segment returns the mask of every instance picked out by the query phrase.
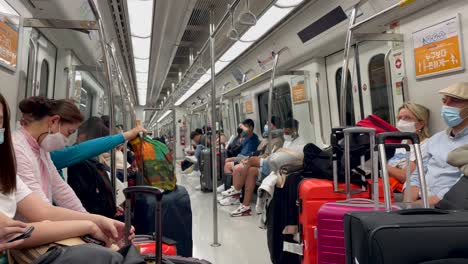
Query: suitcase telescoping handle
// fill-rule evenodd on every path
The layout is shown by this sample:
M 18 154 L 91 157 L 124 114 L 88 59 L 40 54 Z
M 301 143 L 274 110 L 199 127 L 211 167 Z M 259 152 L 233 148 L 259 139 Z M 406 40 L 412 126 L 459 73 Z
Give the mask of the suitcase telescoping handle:
M 377 135 L 376 141 L 378 142 L 378 151 L 379 153 L 382 171 L 382 175 L 384 183 L 384 191 L 385 203 L 386 211 L 391 211 L 391 192 L 389 180 L 389 176 L 387 166 L 387 159 L 385 149 L 385 139 L 397 139 L 402 140 L 407 139 L 411 140 L 414 147 L 418 172 L 419 172 L 419 176 L 421 188 L 421 194 L 423 202 L 423 206 L 426 208 L 429 208 L 428 198 L 427 192 L 427 188 L 422 157 L 419 137 L 415 133 L 403 132 L 385 132 Z M 408 185 L 407 188 L 411 188 Z
M 123 190 L 126 199 L 125 214 L 125 242 L 127 246 L 131 243 L 128 239 L 130 234 L 131 224 L 131 200 L 132 194 L 140 193 L 147 194 L 153 194 L 156 198 L 156 203 L 155 224 L 156 244 L 155 242 L 156 250 L 155 248 L 156 256 L 156 264 L 162 264 L 162 206 L 161 202 L 164 190 L 156 187 L 150 186 L 132 186 L 134 187 L 129 187 Z
M 344 127 L 338 127 L 336 128 L 332 128 L 332 132 L 330 141 L 333 148 L 332 155 L 332 166 L 333 172 L 332 170 L 333 178 L 333 186 L 334 192 L 339 192 L 338 179 L 338 154 L 336 150 L 336 149 L 338 145 L 339 139 L 338 139 L 343 132 Z
M 371 171 L 371 180 L 373 188 L 373 199 L 377 204 L 379 199 L 378 192 L 378 179 L 376 171 L 377 169 L 377 165 L 374 153 L 375 143 L 375 129 L 371 128 L 357 127 L 352 127 L 343 129 L 344 138 L 345 142 L 344 152 L 345 160 L 345 173 L 346 195 L 346 199 L 351 199 L 351 175 L 350 139 L 351 134 L 368 134 L 370 139 L 369 143 L 370 157 L 372 166 Z

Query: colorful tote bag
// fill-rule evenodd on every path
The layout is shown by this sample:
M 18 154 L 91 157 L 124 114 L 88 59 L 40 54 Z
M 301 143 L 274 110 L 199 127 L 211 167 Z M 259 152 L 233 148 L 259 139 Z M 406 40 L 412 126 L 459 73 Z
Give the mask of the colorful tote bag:
M 176 188 L 176 177 L 173 162 L 173 157 L 167 146 L 159 141 L 154 140 L 147 136 L 142 137 L 138 137 L 130 142 L 134 150 L 137 163 L 140 172 L 143 176 L 144 182 L 148 185 L 160 188 L 170 192 Z

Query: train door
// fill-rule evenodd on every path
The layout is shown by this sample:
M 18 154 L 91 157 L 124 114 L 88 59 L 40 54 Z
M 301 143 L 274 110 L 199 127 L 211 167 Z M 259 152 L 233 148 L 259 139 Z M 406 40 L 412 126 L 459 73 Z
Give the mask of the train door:
M 53 98 L 54 92 L 55 64 L 57 53 L 57 49 L 53 43 L 46 38 L 41 33 L 36 30 L 32 30 L 29 43 L 28 60 L 28 77 L 27 88 L 25 96 L 27 97 L 32 95 L 41 96 L 45 96 L 49 98 Z
M 391 46 L 386 42 L 369 41 L 359 45 L 359 57 L 362 81 L 363 105 L 365 115 L 373 114 L 377 115 L 390 123 L 395 124 L 395 118 L 396 112 L 403 101 L 403 94 L 400 87 L 396 86 L 401 82 L 397 81 L 404 76 L 404 72 L 396 79 L 392 81 L 392 71 L 402 67 L 403 57 L 398 55 L 398 51 L 391 51 Z M 393 64 L 393 69 L 390 64 Z
M 339 52 L 326 57 L 326 66 L 328 87 L 332 121 L 333 126 L 335 127 L 340 125 L 339 119 L 341 106 L 340 104 L 341 84 L 341 80 L 343 72 L 342 68 L 343 64 L 343 52 Z M 346 125 L 353 125 L 362 118 L 361 115 L 359 97 L 357 86 L 354 57 L 353 54 L 354 50 L 353 47 L 350 51 L 349 67 L 347 75 L 347 83 L 346 116 Z

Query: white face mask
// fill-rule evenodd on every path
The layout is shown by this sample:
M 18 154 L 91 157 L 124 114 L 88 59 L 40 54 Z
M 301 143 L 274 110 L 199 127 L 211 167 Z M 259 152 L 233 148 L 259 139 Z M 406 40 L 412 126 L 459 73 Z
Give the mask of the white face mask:
M 397 123 L 396 128 L 401 132 L 408 132 L 415 133 L 416 131 L 416 123 L 414 122 L 407 121 L 403 120 L 399 120 Z
M 47 152 L 51 152 L 65 148 L 66 145 L 68 140 L 61 132 L 60 134 L 60 122 L 59 125 L 59 131 L 56 133 L 51 133 L 50 127 L 48 133 L 45 137 L 40 144 L 41 148 L 45 151 Z
M 290 135 L 284 135 L 284 138 L 285 142 L 289 142 L 293 141 L 293 137 Z

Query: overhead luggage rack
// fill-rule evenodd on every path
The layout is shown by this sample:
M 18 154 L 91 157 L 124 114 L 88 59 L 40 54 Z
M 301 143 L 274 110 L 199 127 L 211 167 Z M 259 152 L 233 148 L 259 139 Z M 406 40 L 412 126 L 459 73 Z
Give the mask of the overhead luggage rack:
M 348 72 L 349 54 L 353 40 L 357 42 L 366 41 L 387 41 L 404 42 L 403 34 L 395 33 L 385 33 L 391 24 L 392 23 L 423 9 L 441 0 L 401 0 L 397 3 L 361 21 L 356 22 L 357 15 L 359 7 L 368 2 L 368 0 L 361 0 L 352 8 L 349 18 L 349 24 L 345 41 L 343 67 L 343 72 Z M 341 86 L 340 103 L 341 107 L 340 116 L 340 126 L 346 126 L 346 104 L 348 79 L 344 73 L 341 78 Z M 389 95 L 389 105 L 393 105 L 393 98 Z M 394 121 L 395 117 L 391 116 L 392 121 Z M 386 61 L 388 61 L 388 56 L 386 56 Z M 389 89 L 392 87 L 386 87 Z

